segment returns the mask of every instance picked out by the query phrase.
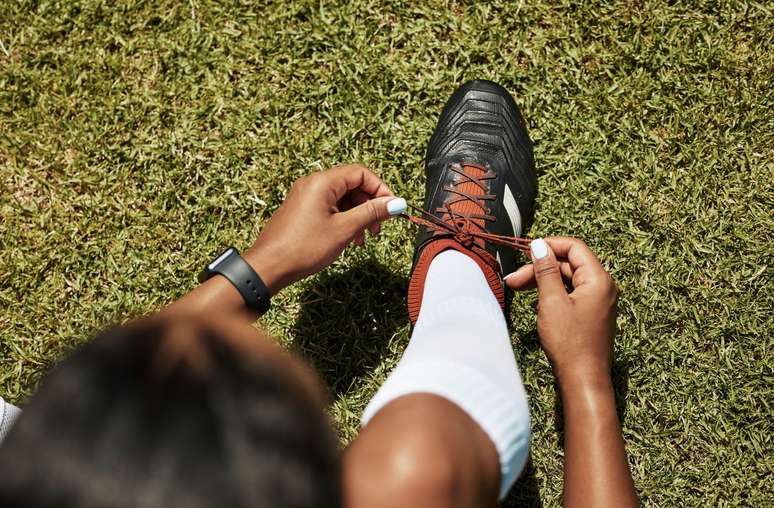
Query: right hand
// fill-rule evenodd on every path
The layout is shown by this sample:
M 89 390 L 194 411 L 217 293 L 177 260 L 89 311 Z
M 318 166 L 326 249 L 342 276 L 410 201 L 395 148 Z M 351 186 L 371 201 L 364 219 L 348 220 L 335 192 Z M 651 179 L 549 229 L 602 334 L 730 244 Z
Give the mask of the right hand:
M 263 229 L 252 247 L 244 254 L 244 258 L 255 268 L 273 295 L 282 288 L 302 278 L 322 270 L 333 262 L 351 242 L 363 246 L 365 229 L 375 234 L 379 232 L 380 222 L 405 209 L 405 201 L 395 197 L 384 182 L 364 166 L 357 164 L 348 164 L 303 177 L 295 182 L 285 200 Z M 388 203 L 402 201 L 403 210 L 390 210 Z
M 538 287 L 538 311 L 537 326 L 540 343 L 552 365 L 559 382 L 598 379 L 600 375 L 609 380 L 612 363 L 612 354 L 616 320 L 617 290 L 615 283 L 594 254 L 582 240 L 568 237 L 554 237 L 543 240 L 533 240 L 531 248 L 532 264 L 525 265 L 506 277 L 505 282 L 511 289 L 522 290 Z M 571 290 L 567 291 L 565 281 L 570 282 Z

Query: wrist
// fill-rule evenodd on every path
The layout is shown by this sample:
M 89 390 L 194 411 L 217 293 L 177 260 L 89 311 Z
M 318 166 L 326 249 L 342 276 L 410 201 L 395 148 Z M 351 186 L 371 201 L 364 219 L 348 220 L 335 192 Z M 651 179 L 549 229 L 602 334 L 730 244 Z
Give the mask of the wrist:
M 568 393 L 580 391 L 585 392 L 605 392 L 612 389 L 612 380 L 609 367 L 589 367 L 555 368 L 554 371 L 561 393 Z
M 608 422 L 617 421 L 617 417 L 615 405 L 615 394 L 611 376 L 599 374 L 591 375 L 587 374 L 579 375 L 565 376 L 559 384 L 561 402 L 566 422 L 568 418 L 576 422 L 578 418 L 582 418 L 586 425 L 595 425 L 604 421 Z
M 267 247 L 260 245 L 257 241 L 253 246 L 242 254 L 242 256 L 258 275 L 266 286 L 272 296 L 276 295 L 281 290 L 293 282 L 291 273 L 287 268 L 282 255 Z

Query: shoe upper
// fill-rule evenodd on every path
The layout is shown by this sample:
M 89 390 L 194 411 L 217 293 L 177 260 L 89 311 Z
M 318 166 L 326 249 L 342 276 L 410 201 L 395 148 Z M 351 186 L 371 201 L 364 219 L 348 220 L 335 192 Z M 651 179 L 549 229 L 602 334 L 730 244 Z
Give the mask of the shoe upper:
M 429 143 L 425 162 L 427 179 L 424 209 L 447 222 L 467 217 L 466 226 L 485 233 L 520 237 L 532 222 L 537 185 L 532 145 L 522 116 L 512 97 L 502 86 L 489 81 L 477 80 L 465 83 L 456 90 L 443 109 L 436 129 Z M 478 245 L 486 250 L 499 264 L 500 274 L 513 272 L 518 266 L 518 252 L 510 248 L 479 240 Z M 417 236 L 415 257 L 437 233 L 422 227 Z

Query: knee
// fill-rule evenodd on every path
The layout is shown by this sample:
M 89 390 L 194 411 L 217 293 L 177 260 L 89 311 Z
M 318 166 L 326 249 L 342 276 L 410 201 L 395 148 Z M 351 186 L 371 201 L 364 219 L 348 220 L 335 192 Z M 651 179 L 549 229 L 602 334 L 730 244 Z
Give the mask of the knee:
M 349 506 L 380 506 L 423 507 L 461 505 L 478 506 L 493 505 L 496 501 L 500 478 L 499 460 L 495 447 L 480 427 L 460 408 L 444 398 L 429 394 L 417 394 L 399 399 L 386 406 L 366 427 L 346 455 L 344 463 L 345 490 Z
M 463 474 L 459 458 L 455 456 L 452 447 L 437 430 L 425 427 L 407 429 L 391 446 L 384 463 L 385 468 L 384 477 L 391 485 L 394 492 L 404 491 L 419 499 L 445 499 L 450 497 L 461 483 Z
M 377 449 L 362 454 L 355 460 L 345 466 L 351 485 L 347 490 L 355 494 L 354 498 L 360 501 L 349 506 L 399 506 L 403 507 L 422 506 L 447 506 L 456 498 L 456 494 L 464 482 L 464 474 L 458 457 L 455 457 L 450 446 L 446 446 L 442 436 L 430 429 L 418 426 L 408 428 L 398 429 L 380 442 Z

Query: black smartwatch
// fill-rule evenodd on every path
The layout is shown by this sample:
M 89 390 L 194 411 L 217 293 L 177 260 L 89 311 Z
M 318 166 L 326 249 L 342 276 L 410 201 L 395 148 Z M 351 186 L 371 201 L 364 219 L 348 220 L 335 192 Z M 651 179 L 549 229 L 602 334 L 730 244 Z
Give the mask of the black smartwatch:
M 248 308 L 260 314 L 265 313 L 270 307 L 270 292 L 262 280 L 249 264 L 245 261 L 234 247 L 229 247 L 203 269 L 197 278 L 201 284 L 215 275 L 222 275 L 233 284 L 243 297 Z

